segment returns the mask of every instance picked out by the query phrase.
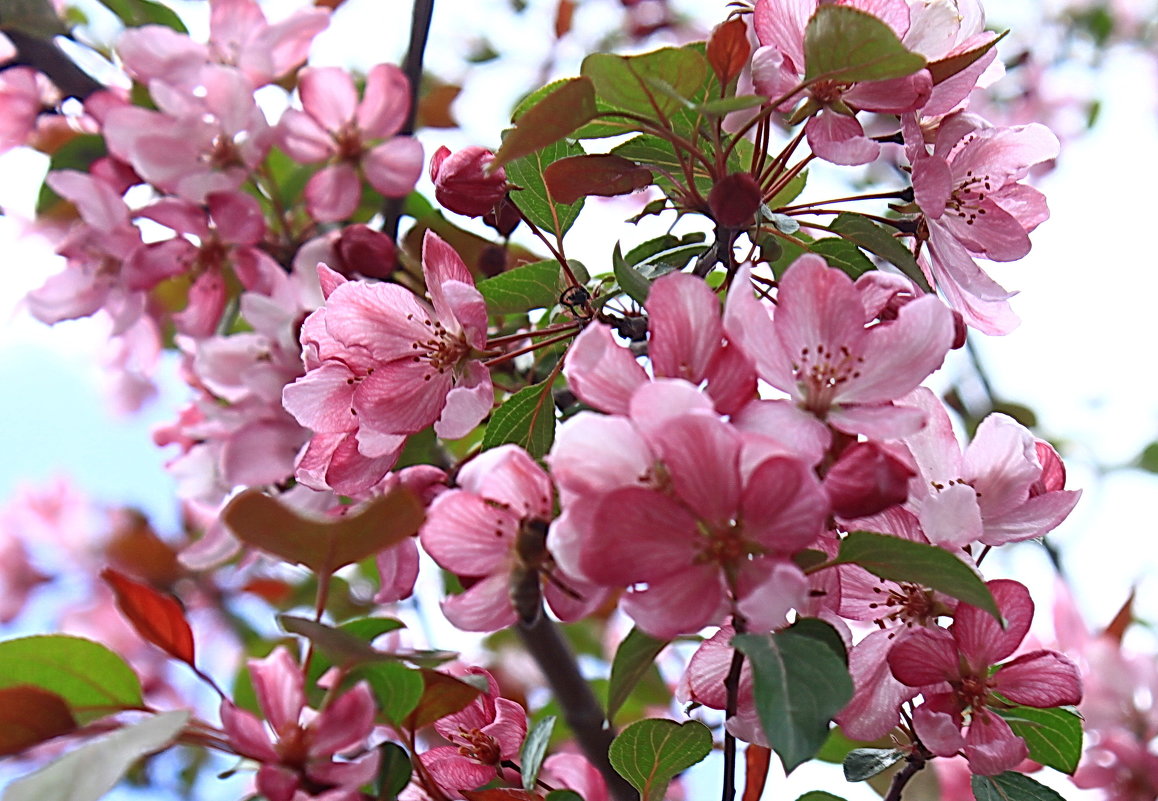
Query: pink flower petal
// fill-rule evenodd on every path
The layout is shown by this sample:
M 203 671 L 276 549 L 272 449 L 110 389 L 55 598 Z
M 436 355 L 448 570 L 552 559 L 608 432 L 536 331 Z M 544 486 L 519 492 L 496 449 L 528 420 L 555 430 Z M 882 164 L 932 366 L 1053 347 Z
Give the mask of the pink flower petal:
M 875 160 L 880 152 L 880 144 L 868 138 L 859 122 L 853 118 L 824 109 L 806 123 L 805 128 L 807 139 L 814 153 L 819 157 L 834 164 L 852 166 L 866 164 Z
M 510 558 L 519 526 L 519 518 L 511 511 L 491 503 L 487 499 L 462 490 L 449 490 L 438 496 L 432 504 L 420 532 L 420 537 L 423 547 L 440 566 L 461 575 L 472 576 L 488 575 L 504 566 Z
M 1064 655 L 1054 651 L 1041 650 L 1022 655 L 1002 666 L 996 674 L 997 690 L 1015 703 L 1041 708 L 1078 704 L 1082 697 L 1082 683 L 1080 673 L 1076 665 Z
M 589 324 L 574 341 L 565 358 L 564 374 L 572 391 L 586 404 L 607 413 L 623 415 L 628 413 L 630 399 L 635 390 L 648 380 L 646 373 L 627 349 L 615 342 L 610 327 L 596 320 Z
M 357 92 L 352 78 L 346 70 L 336 67 L 308 67 L 299 73 L 299 91 L 304 110 L 330 132 L 338 132 L 346 123 L 353 122 L 358 102 Z
M 1005 622 L 1004 628 L 991 614 L 968 604 L 960 604 L 955 615 L 955 621 L 951 630 L 961 652 L 975 670 L 982 671 L 1004 659 L 1014 652 L 1026 635 L 1033 618 L 1034 604 L 1026 587 L 1019 582 L 1003 579 L 986 582 Z
M 307 208 L 311 216 L 319 222 L 332 222 L 347 219 L 356 211 L 361 198 L 361 184 L 356 171 L 351 165 L 343 163 L 326 166 L 308 180 L 304 192 Z
M 649 320 L 650 340 L 648 353 L 657 376 L 685 379 L 694 384 L 702 380 L 721 345 L 721 307 L 717 297 L 704 281 L 688 274 L 672 273 L 657 280 L 653 285 L 646 304 Z
M 363 99 L 357 110 L 356 118 L 358 126 L 369 138 L 384 138 L 394 135 L 404 124 L 410 105 L 409 83 L 401 69 L 391 64 L 378 64 L 368 71 Z
M 396 137 L 373 148 L 363 156 L 362 167 L 368 182 L 380 193 L 388 197 L 401 197 L 413 190 L 422 174 L 423 166 L 423 148 L 419 141 L 411 137 Z
M 972 772 L 981 775 L 996 775 L 1016 767 L 1020 762 L 1028 757 L 1028 749 L 1024 740 L 1013 733 L 1007 722 L 999 716 L 986 710 L 974 713 L 966 737 L 965 754 Z

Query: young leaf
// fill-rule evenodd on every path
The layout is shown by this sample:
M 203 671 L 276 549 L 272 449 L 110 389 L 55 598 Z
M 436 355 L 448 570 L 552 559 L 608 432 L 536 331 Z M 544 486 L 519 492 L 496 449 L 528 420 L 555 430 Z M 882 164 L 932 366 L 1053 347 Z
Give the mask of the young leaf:
M 934 85 L 941 83 L 966 69 L 995 47 L 1009 32 L 1008 30 L 1003 32 L 990 41 L 971 50 L 931 62 L 927 66 Z
M 546 716 L 535 724 L 527 734 L 520 749 L 520 760 L 523 788 L 531 792 L 535 789 L 542 764 L 545 758 L 549 742 L 556 720 L 556 716 Z
M 473 791 L 462 791 L 461 796 L 468 801 L 539 801 L 540 797 L 537 793 L 523 789 L 509 788 L 493 788 Z
M 507 399 L 493 413 L 484 435 L 481 448 L 485 450 L 506 443 L 514 443 L 522 447 L 535 458 L 540 458 L 549 451 L 554 440 L 556 419 L 554 406 L 549 385 L 545 381 L 524 388 Z
M 654 181 L 651 171 L 630 160 L 611 154 L 597 154 L 568 157 L 549 164 L 544 171 L 545 182 L 555 200 L 560 203 L 570 204 L 585 196 L 615 196 L 629 194 L 650 185 Z
M 850 782 L 859 782 L 874 776 L 892 766 L 905 755 L 898 749 L 857 748 L 847 754 L 843 762 L 843 771 L 846 780 Z
M 656 119 L 661 115 L 670 115 L 693 98 L 708 76 L 708 62 L 700 52 L 690 47 L 673 48 L 669 47 L 636 56 L 620 56 L 600 53 L 586 56 L 579 72 L 593 81 L 598 97 L 613 107 Z M 668 91 L 658 90 L 657 86 L 664 86 Z
M 188 33 L 186 26 L 175 12 L 163 4 L 152 0 L 99 0 L 100 3 L 114 13 L 126 27 L 137 27 L 154 24 L 166 26 L 180 33 Z
M 545 260 L 523 265 L 479 282 L 477 286 L 487 304 L 488 313 L 495 314 L 519 313 L 538 308 L 550 308 L 559 302 L 560 295 L 566 286 L 558 260 Z
M 353 633 L 305 618 L 288 615 L 279 615 L 278 620 L 286 631 L 307 638 L 317 646 L 325 658 L 345 667 L 364 663 L 403 660 L 414 662 L 433 661 L 442 662 L 455 657 L 457 653 L 448 651 L 410 651 L 403 653 L 380 651 L 372 647 L 367 640 Z
M 751 53 L 751 48 L 748 38 L 747 26 L 743 20 L 736 16 L 713 29 L 706 48 L 706 56 L 721 85 L 726 86 L 738 75 L 746 64 Z
M 10 783 L 4 793 L 2 801 L 95 801 L 112 789 L 140 758 L 168 746 L 183 728 L 191 715 L 186 709 L 158 713 L 142 721 L 85 744 L 35 772 Z
M 77 728 L 77 724 L 66 702 L 57 694 L 32 686 L 15 686 L 0 689 L 0 757 L 17 754 L 32 746 L 57 736 L 71 732 Z
M 1010 771 L 994 776 L 973 775 L 971 779 L 971 787 L 976 801 L 1066 801 L 1063 797 L 1054 790 L 1039 783 L 1025 775 Z
M 741 801 L 760 801 L 766 786 L 771 757 L 771 749 L 751 743 L 745 750 L 745 786 Z
M 827 738 L 830 720 L 852 697 L 852 683 L 846 666 L 827 643 L 789 629 L 769 635 L 738 635 L 733 640 L 734 646 L 746 654 L 752 666 L 757 712 L 764 732 L 783 762 L 786 772 L 790 772 L 817 753 Z
M 564 158 L 583 155 L 583 149 L 574 143 L 555 142 L 531 154 L 513 161 L 506 168 L 508 180 L 519 188 L 510 195 L 520 210 L 540 229 L 561 236 L 566 233 L 577 218 L 585 202 L 580 199 L 571 204 L 561 203 L 552 196 L 545 182 L 544 173 L 550 164 Z
M 424 692 L 425 684 L 421 672 L 396 662 L 381 662 L 361 665 L 352 671 L 352 678 L 367 681 L 378 703 L 379 714 L 393 725 L 400 725 L 409 714 L 415 710 Z
M 412 731 L 419 729 L 440 719 L 463 709 L 482 693 L 480 689 L 450 675 L 424 668 L 420 670 L 424 685 L 422 695 L 417 705 L 405 718 L 405 728 Z
M 275 499 L 255 489 L 246 490 L 231 500 L 222 513 L 222 518 L 240 540 L 292 563 L 303 565 L 320 574 L 328 574 L 398 543 L 417 532 L 424 518 L 422 502 L 405 487 L 398 487 L 383 496 L 376 498 L 354 514 L 328 520 L 307 519 Z
M 595 95 L 594 85 L 589 78 L 581 77 L 565 81 L 514 119 L 515 127 L 507 133 L 489 168 L 495 170 L 517 159 L 528 155 L 560 140 L 596 116 Z
M 139 709 L 144 705 L 139 678 L 122 658 L 101 644 L 81 638 L 65 635 L 38 635 L 0 642 L 0 688 L 22 685 L 31 685 L 55 694 L 66 702 L 77 721 L 84 724 L 124 709 Z
M 670 720 L 658 719 L 645 719 L 632 724 L 619 734 L 611 744 L 608 754 L 612 767 L 641 793 L 641 801 L 662 801 L 671 779 L 679 773 L 703 760 L 711 752 L 712 738 L 710 730 L 698 721 L 690 720 L 680 724 Z
M 1011 709 L 1001 709 L 997 712 L 1006 720 L 1013 732 L 1025 740 L 1029 749 L 1029 758 L 1042 764 L 1070 775 L 1076 770 L 1082 751 L 1082 730 L 1081 717 L 1070 708 L 1062 707 L 1043 709 L 1031 707 L 1018 706 Z
M 861 531 L 849 533 L 841 543 L 837 557 L 828 564 L 857 564 L 882 579 L 919 584 L 944 593 L 988 612 L 1000 621 L 1000 614 L 991 593 L 975 570 L 950 552 L 936 546 L 911 541 L 888 535 Z
M 923 68 L 926 63 L 925 58 L 906 49 L 892 29 L 881 20 L 863 11 L 847 6 L 821 5 L 806 26 L 804 48 L 806 81 L 827 80 L 843 83 L 892 79 L 907 76 Z
M 645 303 L 650 289 L 650 282 L 633 266 L 626 261 L 621 253 L 619 244 L 617 243 L 613 252 L 613 273 L 620 287 L 632 300 L 641 305 Z
M 634 626 L 617 648 L 611 668 L 607 705 L 607 720 L 612 720 L 638 682 L 652 666 L 656 657 L 669 641 L 654 638 Z
M 845 801 L 840 797 L 824 791 L 811 791 L 799 797 L 796 801 Z
M 913 255 L 901 242 L 891 236 L 886 229 L 862 215 L 851 213 L 841 213 L 830 225 L 831 230 L 847 240 L 893 264 L 927 293 L 932 291 Z
M 114 591 L 117 606 L 141 636 L 176 659 L 192 666 L 194 662 L 194 642 L 192 632 L 179 602 L 173 597 L 162 594 L 149 586 L 133 580 L 107 567 L 100 575 Z

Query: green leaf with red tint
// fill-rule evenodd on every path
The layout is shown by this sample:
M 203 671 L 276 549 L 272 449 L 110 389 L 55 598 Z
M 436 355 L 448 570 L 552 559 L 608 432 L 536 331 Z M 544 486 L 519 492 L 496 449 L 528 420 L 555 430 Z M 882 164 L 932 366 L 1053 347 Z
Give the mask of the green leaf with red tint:
M 535 458 L 541 458 L 549 451 L 554 441 L 556 426 L 556 412 L 550 388 L 544 381 L 524 388 L 508 398 L 495 410 L 485 432 L 481 446 L 484 450 L 508 443 L 514 443 L 525 449 Z
M 748 61 L 751 51 L 746 24 L 741 18 L 736 17 L 721 24 L 713 30 L 707 44 L 706 54 L 708 61 L 722 85 L 726 86 L 732 80 L 738 76 Z
M 176 659 L 192 666 L 195 652 L 193 635 L 181 605 L 175 598 L 161 593 L 149 586 L 131 579 L 110 568 L 106 568 L 101 574 L 102 578 L 113 590 L 118 608 L 143 638 L 160 648 Z
M 78 722 L 84 724 L 126 709 L 140 709 L 144 705 L 140 680 L 125 660 L 101 644 L 83 638 L 65 635 L 37 635 L 0 642 L 0 688 L 31 685 L 55 694 L 63 699 Z
M 56 694 L 34 686 L 15 686 L 0 689 L 0 757 L 16 754 L 36 744 L 77 729 L 77 723 L 64 699 Z
M 492 171 L 516 159 L 530 154 L 567 136 L 596 116 L 595 93 L 594 85 L 590 79 L 583 77 L 564 82 L 534 105 L 528 108 L 514 120 L 515 126 L 504 138 L 502 144 L 488 168 Z
M 303 517 L 276 499 L 254 489 L 246 490 L 234 498 L 222 512 L 222 518 L 241 541 L 291 563 L 304 565 L 319 574 L 327 574 L 379 552 L 416 533 L 424 518 L 424 508 L 420 500 L 405 487 L 396 487 L 387 494 L 375 499 L 354 513 L 324 521 Z
M 468 801 L 542 801 L 542 796 L 532 791 L 510 788 L 493 788 L 484 790 L 468 791 L 462 791 L 462 796 Z
M 927 65 L 925 58 L 906 49 L 895 33 L 886 23 L 866 12 L 847 6 L 821 5 L 809 21 L 805 31 L 804 51 L 807 81 L 827 80 L 842 83 L 900 78 L 914 73 Z
M 416 706 L 405 719 L 405 727 L 410 730 L 416 730 L 463 709 L 483 692 L 479 688 L 447 674 L 428 669 L 421 669 L 424 686 L 422 695 Z
M 569 205 L 585 196 L 614 196 L 625 195 L 651 185 L 653 178 L 651 171 L 630 160 L 611 154 L 571 156 L 554 162 L 545 167 L 544 178 L 547 186 L 556 202 Z
M 931 62 L 927 66 L 934 85 L 938 84 L 966 69 L 996 46 L 996 44 L 1008 34 L 1008 29 L 989 42 L 971 50 Z

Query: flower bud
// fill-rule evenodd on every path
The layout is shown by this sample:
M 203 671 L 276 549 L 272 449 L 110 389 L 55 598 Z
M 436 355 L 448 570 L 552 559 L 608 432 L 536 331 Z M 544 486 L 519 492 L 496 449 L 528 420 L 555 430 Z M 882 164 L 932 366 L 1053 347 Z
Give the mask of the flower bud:
M 435 196 L 439 203 L 448 210 L 471 217 L 480 217 L 491 211 L 497 203 L 506 196 L 507 186 L 505 171 L 501 168 L 488 174 L 486 169 L 495 156 L 492 152 L 479 146 L 472 146 L 453 153 L 444 146 L 433 155 L 430 165 L 430 176 L 435 186 Z
M 397 265 L 395 244 L 388 236 L 364 224 L 354 224 L 343 229 L 335 245 L 335 249 L 340 263 L 340 270 L 345 276 L 349 277 L 356 273 L 367 277 L 383 279 L 389 276 Z
M 907 500 L 909 479 L 916 475 L 915 469 L 897 454 L 886 449 L 876 442 L 855 442 L 847 447 L 825 477 L 824 482 L 834 512 L 838 517 L 848 519 L 873 515 Z
M 719 225 L 728 228 L 745 228 L 752 224 L 762 201 L 762 192 L 756 181 L 750 173 L 743 172 L 727 175 L 713 186 L 708 198 L 708 203 L 713 217 Z

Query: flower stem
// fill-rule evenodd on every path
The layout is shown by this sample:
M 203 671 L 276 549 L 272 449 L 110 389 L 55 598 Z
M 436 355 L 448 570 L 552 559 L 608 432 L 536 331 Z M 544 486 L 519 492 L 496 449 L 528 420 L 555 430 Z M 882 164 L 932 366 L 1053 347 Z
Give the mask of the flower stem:
M 907 758 L 905 766 L 894 775 L 887 794 L 882 801 L 901 801 L 903 791 L 908 782 L 920 771 L 924 768 L 930 755 L 921 747 L 917 747 Z
M 570 728 L 588 760 L 600 771 L 607 783 L 611 797 L 617 801 L 636 801 L 640 795 L 610 764 L 608 751 L 615 734 L 614 729 L 607 723 L 602 708 L 579 669 L 574 655 L 555 622 L 544 614 L 540 614 L 535 622 L 528 624 L 520 622 L 515 629 L 525 647 L 543 672 L 563 712 L 564 720 Z

